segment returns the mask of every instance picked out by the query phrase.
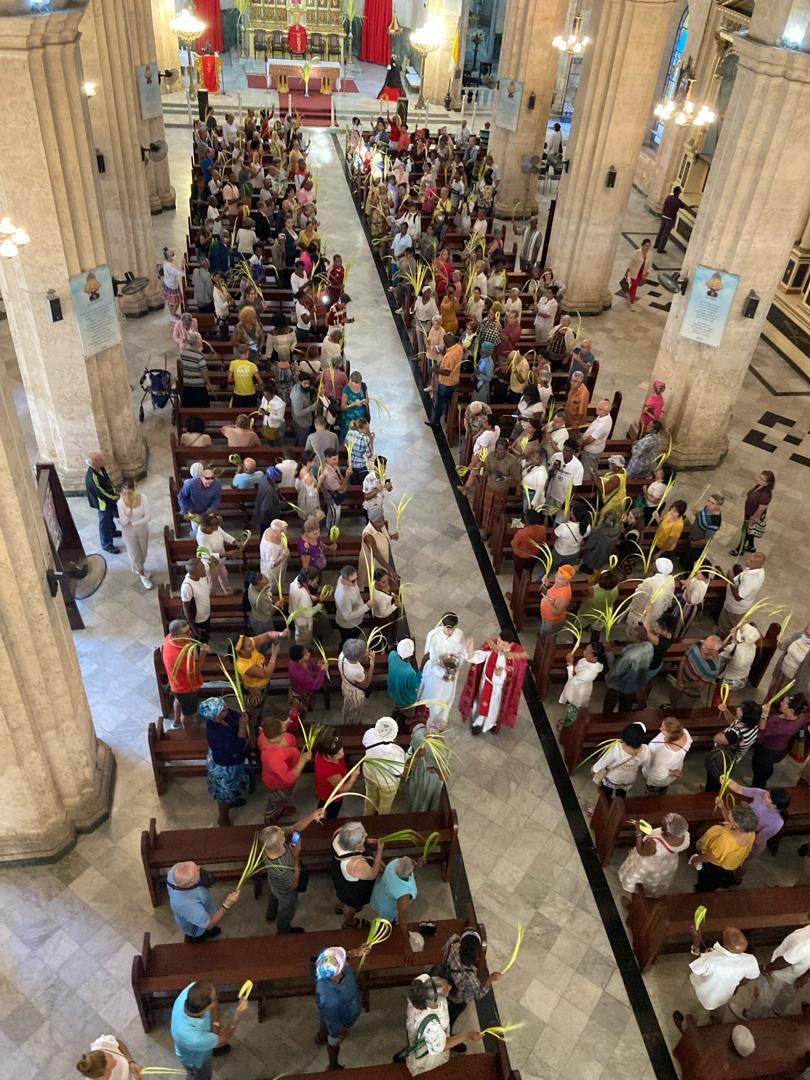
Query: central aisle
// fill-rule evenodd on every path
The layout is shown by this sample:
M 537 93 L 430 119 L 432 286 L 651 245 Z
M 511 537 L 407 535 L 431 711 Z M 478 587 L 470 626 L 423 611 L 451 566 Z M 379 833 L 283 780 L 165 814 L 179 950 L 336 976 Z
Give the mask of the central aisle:
M 502 1022 L 525 1024 L 509 1038 L 510 1059 L 526 1080 L 646 1079 L 654 1074 L 528 711 L 523 704 L 516 729 L 473 741 L 455 712 L 451 719 L 451 738 L 456 754 L 449 792 L 459 815 L 462 850 L 478 917 L 487 927 L 489 967 L 496 971 L 511 953 L 518 920 L 527 928 L 519 963 L 495 990 Z M 403 539 L 394 545 L 394 556 L 406 588 L 407 613 L 420 656 L 426 633 L 447 609 L 457 612 L 464 632 L 479 642 L 497 630 L 497 622 L 432 432 L 424 426 L 425 415 L 411 370 L 345 179 L 339 150 L 328 132 L 314 132 L 308 162 L 317 175 L 320 230 L 328 256 L 339 253 L 350 267 L 346 286 L 355 323 L 347 328 L 347 353 L 353 370 L 360 369 L 373 396 L 381 398 L 390 411 L 390 418 L 371 406 L 377 451 L 388 457 L 394 505 L 402 494 L 415 495 L 404 517 Z

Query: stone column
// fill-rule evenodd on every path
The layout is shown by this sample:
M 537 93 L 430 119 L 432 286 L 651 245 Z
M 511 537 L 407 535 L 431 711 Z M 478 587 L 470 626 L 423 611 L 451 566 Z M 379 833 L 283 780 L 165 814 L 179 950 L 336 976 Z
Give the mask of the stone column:
M 615 286 L 614 261 L 622 218 L 626 209 L 644 135 L 648 125 L 661 54 L 673 16 L 675 0 L 601 0 L 592 10 L 591 45 L 585 58 L 583 80 L 579 88 L 569 148 L 570 170 L 561 180 L 549 257 L 557 277 L 566 283 L 565 307 L 586 314 L 608 309 Z M 610 167 L 616 169 L 615 186 L 606 187 Z
M 120 298 L 122 313 L 132 316 L 163 308 L 163 301 L 157 271 L 158 251 L 153 234 L 146 172 L 148 167 L 142 160 L 140 106 L 131 48 L 134 27 L 127 17 L 128 3 L 123 0 L 90 0 L 81 23 L 81 46 L 82 60 L 87 78 L 97 84 L 96 94 L 88 101 L 96 146 L 104 156 L 106 171 L 100 177 L 103 206 L 115 276 L 122 279 L 127 270 L 149 282 L 142 292 Z
M 5 100 L 15 103 L 4 118 L 7 146 L 25 148 L 25 169 L 6 154 L 0 169 L 0 196 L 3 211 L 32 238 L 15 259 L 0 259 L 0 283 L 41 458 L 56 464 L 65 489 L 82 489 L 86 454 L 98 448 L 105 454 L 113 479 L 143 474 L 146 448 L 135 421 L 126 354 L 121 344 L 85 359 L 70 296 L 68 277 L 111 262 L 99 209 L 100 195 L 86 100 L 79 91 L 84 79 L 79 50 L 79 23 L 84 7 L 67 0 L 51 0 L 51 15 L 6 15 L 3 10 L 16 9 L 15 0 L 0 0 L 0 84 Z M 52 322 L 46 293 L 50 292 L 61 301 L 62 321 Z
M 756 40 L 757 23 L 755 15 L 749 36 L 738 36 L 734 45 L 739 57 L 738 73 L 681 273 L 692 281 L 697 265 L 723 269 L 741 277 L 719 348 L 712 348 L 679 335 L 690 296 L 674 295 L 653 375 L 668 382 L 667 421 L 673 432 L 673 463 L 680 466 L 712 466 L 721 460 L 728 447 L 727 428 L 739 391 L 791 249 L 810 212 L 806 149 L 810 143 L 810 55 Z M 755 319 L 743 318 L 742 307 L 750 289 L 761 298 Z
M 506 55 L 502 54 L 499 64 L 500 81 L 512 79 L 523 81 L 523 93 L 517 130 L 513 132 L 499 124 L 497 100 L 495 107 L 490 145 L 490 151 L 501 169 L 502 177 L 495 206 L 496 214 L 510 219 L 514 213 L 525 218 L 536 209 L 537 175 L 525 174 L 520 170 L 524 155 L 542 155 L 560 55 L 551 43 L 556 34 L 567 32 L 566 16 L 569 0 L 548 0 L 542 4 L 534 0 L 509 0 L 505 23 L 503 41 L 508 44 Z M 535 94 L 534 110 L 527 109 L 530 94 Z
M 50 552 L 32 474 L 7 382 L 0 389 L 0 500 L 3 510 L 0 526 L 0 574 L 4 583 L 0 593 L 0 754 L 3 764 L 3 811 L 0 815 L 0 862 L 56 858 L 73 844 L 77 832 L 91 829 L 109 814 L 115 763 L 110 747 L 96 738 L 61 594 L 52 600 L 46 581 L 46 568 L 51 565 Z M 15 103 L 21 100 L 18 83 Z
M 701 104 L 707 102 L 717 56 L 717 48 L 713 31 L 719 23 L 720 9 L 713 6 L 709 0 L 691 0 L 689 7 L 689 21 L 687 41 L 683 56 L 684 63 L 689 56 L 693 54 L 696 76 L 693 99 Z M 647 194 L 647 205 L 659 215 L 665 199 L 670 193 L 676 181 L 677 170 L 688 141 L 698 130 L 669 123 L 664 125 L 664 132 L 656 155 L 655 168 Z M 677 9 L 674 16 L 679 19 Z
M 423 91 L 425 99 L 435 106 L 442 106 L 448 91 L 452 92 L 452 79 L 455 69 L 452 60 L 453 46 L 460 8 L 441 0 L 429 0 L 427 8 L 425 22 L 436 28 L 440 32 L 441 45 L 427 56 L 425 67 L 425 84 Z
M 157 52 L 157 61 L 161 70 L 171 69 L 179 71 L 180 67 L 179 42 L 176 36 L 171 30 L 169 25 L 176 13 L 175 0 L 149 0 L 152 11 L 152 19 Z
M 128 14 L 132 31 L 130 40 L 133 67 L 149 63 L 157 67 L 157 52 L 150 0 L 126 0 Z M 171 184 L 168 157 L 159 162 L 149 161 L 146 166 L 146 173 L 151 211 L 153 215 L 169 209 L 174 209 L 176 205 L 175 191 Z M 165 141 L 165 125 L 162 113 L 160 117 L 140 121 L 144 147 L 152 142 Z

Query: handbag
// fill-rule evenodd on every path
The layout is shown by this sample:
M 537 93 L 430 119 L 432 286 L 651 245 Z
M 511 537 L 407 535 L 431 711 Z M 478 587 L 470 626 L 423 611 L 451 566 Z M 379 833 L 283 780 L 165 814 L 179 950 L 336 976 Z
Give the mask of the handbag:
M 716 747 L 708 753 L 704 759 L 704 766 L 708 775 L 717 781 L 725 773 L 724 750 L 719 747 Z M 725 754 L 726 762 L 728 759 L 728 755 L 726 750 Z
M 629 290 L 629 282 L 626 275 L 620 279 L 619 286 L 623 293 L 627 293 Z
M 306 892 L 308 887 L 310 872 L 306 866 L 300 865 L 298 872 L 298 880 L 295 888 L 295 892 L 301 894 Z
M 757 519 L 753 518 L 749 519 L 745 522 L 745 530 L 750 535 L 758 538 L 763 536 L 765 529 L 767 512 L 764 512 L 761 517 Z

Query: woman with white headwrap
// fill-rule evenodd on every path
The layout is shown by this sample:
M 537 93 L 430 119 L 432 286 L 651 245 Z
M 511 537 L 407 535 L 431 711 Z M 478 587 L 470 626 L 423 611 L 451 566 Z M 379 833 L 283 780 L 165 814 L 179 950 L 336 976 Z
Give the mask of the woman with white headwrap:
M 430 717 L 427 723 L 419 723 L 412 730 L 408 756 L 410 763 L 407 773 L 406 788 L 409 809 L 413 812 L 426 812 L 438 810 L 443 784 L 443 780 L 430 744 L 426 742 L 426 737 L 431 734 L 439 734 L 447 728 L 447 717 Z
M 727 683 L 732 690 L 742 689 L 748 682 L 750 670 L 756 655 L 757 645 L 761 638 L 759 630 L 753 623 L 745 622 L 732 629 L 720 653 L 720 661 L 724 665 L 721 670 L 722 682 Z
M 432 702 L 429 706 L 431 717 L 448 717 L 455 698 L 459 671 L 462 664 L 468 661 L 474 652 L 474 641 L 470 638 L 465 640 L 463 632 L 458 625 L 458 616 L 452 612 L 447 612 L 442 617 L 438 625 L 429 632 L 426 638 L 423 659 L 423 675 L 418 699 Z
M 618 453 L 608 458 L 609 469 L 605 474 L 598 478 L 598 484 L 601 497 L 601 507 L 598 520 L 600 523 L 609 512 L 614 512 L 620 519 L 625 511 L 625 507 L 627 472 L 625 468 L 625 458 Z
M 641 582 L 633 593 L 627 610 L 626 629 L 628 639 L 632 641 L 642 640 L 646 637 L 645 616 L 649 609 L 648 624 L 656 622 L 672 604 L 675 591 L 674 564 L 669 558 L 660 557 L 654 563 L 655 573 Z
M 668 889 L 676 873 L 680 854 L 688 850 L 690 843 L 688 824 L 680 814 L 669 813 L 664 816 L 661 827 L 654 829 L 648 834 L 643 833 L 635 821 L 636 835 L 635 846 L 628 854 L 619 870 L 619 879 L 622 889 L 631 895 L 639 884 L 642 888 L 647 897 L 662 896 Z

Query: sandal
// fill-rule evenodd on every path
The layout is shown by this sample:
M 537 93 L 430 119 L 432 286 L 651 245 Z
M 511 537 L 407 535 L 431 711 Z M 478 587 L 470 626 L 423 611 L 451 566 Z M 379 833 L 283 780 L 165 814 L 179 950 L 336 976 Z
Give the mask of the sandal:
M 359 919 L 352 923 L 347 923 L 345 920 L 341 927 L 344 929 L 367 929 L 371 926 L 369 920 L 365 919 Z

